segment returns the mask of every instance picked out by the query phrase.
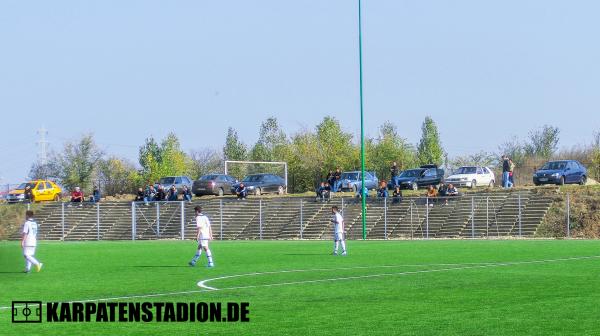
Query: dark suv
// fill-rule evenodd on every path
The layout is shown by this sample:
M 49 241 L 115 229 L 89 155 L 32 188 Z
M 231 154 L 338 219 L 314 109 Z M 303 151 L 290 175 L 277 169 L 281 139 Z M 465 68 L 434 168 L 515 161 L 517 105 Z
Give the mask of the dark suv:
M 222 196 L 226 193 L 230 195 L 232 186 L 238 182 L 235 178 L 229 175 L 221 174 L 210 174 L 202 176 L 197 180 L 193 182 L 192 193 L 199 197 L 203 195 L 215 195 Z
M 444 170 L 437 167 L 437 165 L 424 165 L 419 168 L 406 170 L 401 173 L 398 178 L 401 189 L 409 189 L 416 190 L 421 187 L 426 187 L 432 185 L 436 186 L 444 182 Z M 388 183 L 388 187 L 393 187 L 392 182 Z
M 285 179 L 273 174 L 253 174 L 247 176 L 241 181 L 246 187 L 248 193 L 252 193 L 256 195 L 260 195 L 264 193 L 275 192 L 281 195 L 285 193 L 286 189 Z M 239 183 L 236 183 L 231 189 L 232 193 L 235 193 L 235 189 L 238 187 Z

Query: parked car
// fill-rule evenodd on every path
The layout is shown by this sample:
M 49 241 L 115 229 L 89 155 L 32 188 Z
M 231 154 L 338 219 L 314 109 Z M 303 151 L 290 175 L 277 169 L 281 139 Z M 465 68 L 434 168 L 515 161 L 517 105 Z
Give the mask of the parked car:
M 351 171 L 349 172 L 343 172 L 340 177 L 341 183 L 341 191 L 350 190 L 354 192 L 361 189 L 360 188 L 362 184 L 361 171 Z M 374 172 L 365 171 L 365 185 L 368 190 L 377 189 L 379 181 Z
M 232 192 L 232 186 L 238 182 L 235 178 L 229 175 L 221 174 L 210 174 L 202 176 L 197 180 L 193 182 L 192 193 L 199 197 L 203 195 L 215 195 L 222 196 L 226 193 L 231 194 Z
M 569 183 L 577 183 L 583 185 L 585 185 L 587 181 L 587 169 L 579 162 L 575 160 L 563 160 L 559 161 L 550 161 L 546 163 L 538 170 L 533 174 L 533 183 L 537 186 L 543 184 L 556 184 L 561 185 Z
M 495 183 L 495 176 L 493 172 L 489 167 L 477 166 L 465 166 L 459 168 L 451 175 L 445 179 L 445 183 L 451 183 L 456 186 L 464 186 L 472 188 L 479 186 L 484 186 L 493 187 Z
M 159 187 L 157 186 L 160 185 L 167 190 L 173 185 L 175 185 L 176 189 L 177 189 L 178 193 L 182 191 L 184 185 L 185 185 L 191 190 L 193 184 L 191 178 L 190 178 L 186 176 L 171 176 L 169 177 L 165 177 L 161 178 L 155 187 Z
M 286 189 L 286 184 L 284 179 L 276 175 L 272 174 L 253 174 L 245 177 L 241 182 L 245 185 L 247 189 L 249 194 L 252 193 L 256 195 L 262 195 L 260 194 L 275 192 L 281 195 L 285 193 Z M 239 183 L 237 183 L 232 186 L 231 191 L 234 194 L 237 187 L 238 187 Z
M 419 168 L 406 170 L 401 173 L 398 178 L 400 187 L 402 189 L 409 189 L 416 190 L 421 187 L 426 187 L 430 185 L 436 186 L 444 182 L 444 170 L 437 167 L 437 165 L 424 165 Z
M 60 187 L 53 182 L 48 180 L 34 180 L 28 182 L 22 183 L 15 189 L 11 190 L 6 197 L 6 201 L 10 203 L 21 202 L 25 201 L 25 197 L 24 193 L 26 186 L 30 186 L 32 190 L 33 198 L 34 202 L 45 201 L 59 201 L 61 196 L 62 190 Z

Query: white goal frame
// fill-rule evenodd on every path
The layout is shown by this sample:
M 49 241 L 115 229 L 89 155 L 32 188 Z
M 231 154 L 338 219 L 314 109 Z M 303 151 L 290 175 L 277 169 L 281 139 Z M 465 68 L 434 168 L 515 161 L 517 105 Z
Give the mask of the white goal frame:
M 283 165 L 284 167 L 285 192 L 287 195 L 288 191 L 288 166 L 287 162 L 275 162 L 253 161 L 241 161 L 229 160 L 225 160 L 224 163 L 224 174 L 228 174 L 228 164 L 232 163 L 241 164 L 264 164 Z

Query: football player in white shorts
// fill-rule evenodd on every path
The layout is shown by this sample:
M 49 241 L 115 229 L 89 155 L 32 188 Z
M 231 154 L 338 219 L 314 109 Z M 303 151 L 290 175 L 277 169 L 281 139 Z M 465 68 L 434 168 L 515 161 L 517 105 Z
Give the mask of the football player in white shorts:
M 197 238 L 198 244 L 197 251 L 193 258 L 189 263 L 190 266 L 194 266 L 202 254 L 202 250 L 204 250 L 206 254 L 208 262 L 208 267 L 214 267 L 214 265 L 211 251 L 209 247 L 209 240 L 212 240 L 212 230 L 211 226 L 210 221 L 207 216 L 202 213 L 202 209 L 199 205 L 194 208 L 196 215 Z
M 31 270 L 31 266 L 34 264 L 38 273 L 42 269 L 43 264 L 34 257 L 37 244 L 37 237 L 38 225 L 34 219 L 34 215 L 33 211 L 29 210 L 26 213 L 26 221 L 23 226 L 22 232 L 22 236 L 21 245 L 26 264 L 24 273 L 29 273 Z
M 332 206 L 332 218 L 331 220 L 334 225 L 334 248 L 333 255 L 338 255 L 339 246 L 341 243 L 342 251 L 342 256 L 346 256 L 347 254 L 345 242 L 344 237 L 344 221 L 342 216 L 339 212 L 338 206 Z

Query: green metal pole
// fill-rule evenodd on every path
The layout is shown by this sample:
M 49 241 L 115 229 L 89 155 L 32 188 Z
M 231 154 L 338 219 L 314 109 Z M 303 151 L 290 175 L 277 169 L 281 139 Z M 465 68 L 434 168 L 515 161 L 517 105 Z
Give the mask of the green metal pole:
M 359 40 L 359 75 L 360 97 L 360 113 L 361 135 L 361 191 L 360 189 L 362 204 L 362 237 L 364 241 L 366 238 L 366 194 L 364 190 L 365 182 L 365 157 L 364 134 L 363 100 L 363 81 L 362 58 L 362 29 L 361 0 L 358 0 L 358 8 Z

